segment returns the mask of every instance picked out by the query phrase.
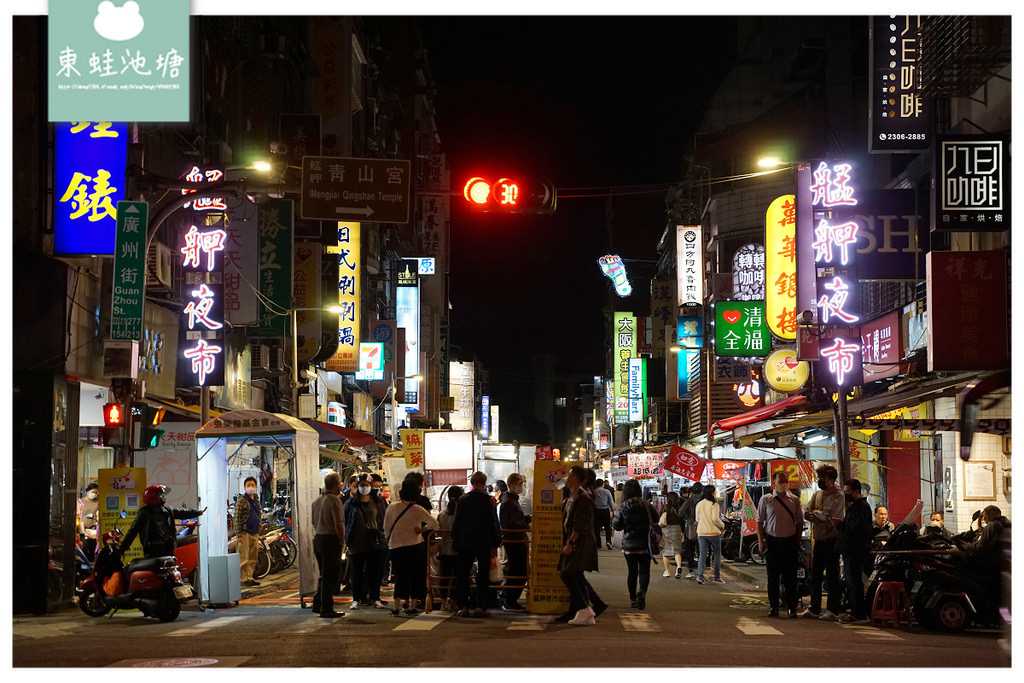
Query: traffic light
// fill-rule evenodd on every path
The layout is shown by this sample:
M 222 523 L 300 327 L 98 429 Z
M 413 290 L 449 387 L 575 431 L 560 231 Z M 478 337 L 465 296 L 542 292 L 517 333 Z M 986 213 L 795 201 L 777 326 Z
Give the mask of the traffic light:
M 124 428 L 126 423 L 125 408 L 122 404 L 116 403 L 108 403 L 103 406 L 104 427 L 102 429 L 103 442 L 105 446 L 119 446 L 124 444 Z
M 159 408 L 143 403 L 142 408 L 139 448 L 141 450 L 158 447 L 160 443 L 164 430 L 157 428 L 165 416 L 166 408 L 161 407 Z
M 475 210 L 485 212 L 528 213 L 551 213 L 555 210 L 557 202 L 557 190 L 551 183 L 525 179 L 515 179 L 503 177 L 493 183 L 479 176 L 470 179 L 464 186 L 464 196 L 468 204 Z

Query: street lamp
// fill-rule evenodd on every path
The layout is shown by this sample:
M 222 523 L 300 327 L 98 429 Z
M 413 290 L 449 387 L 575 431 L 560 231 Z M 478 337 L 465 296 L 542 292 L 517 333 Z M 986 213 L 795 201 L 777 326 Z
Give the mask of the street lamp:
M 323 307 L 293 307 L 289 312 L 291 321 L 292 370 L 291 384 L 292 394 L 292 407 L 293 415 L 297 418 L 299 417 L 298 402 L 298 389 L 299 385 L 298 368 L 298 346 L 297 323 L 297 313 L 301 311 L 311 311 L 339 313 L 341 310 L 339 306 L 335 305 Z

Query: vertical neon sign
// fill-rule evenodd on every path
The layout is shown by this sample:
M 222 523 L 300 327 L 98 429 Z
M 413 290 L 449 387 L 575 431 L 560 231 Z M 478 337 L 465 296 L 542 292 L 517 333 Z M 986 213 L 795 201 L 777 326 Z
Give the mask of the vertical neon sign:
M 183 245 L 179 250 L 183 271 L 183 297 L 185 304 L 182 311 L 178 369 L 178 385 L 183 386 L 223 386 L 225 337 L 223 268 L 227 234 L 224 229 L 201 229 L 193 225 L 182 235 Z

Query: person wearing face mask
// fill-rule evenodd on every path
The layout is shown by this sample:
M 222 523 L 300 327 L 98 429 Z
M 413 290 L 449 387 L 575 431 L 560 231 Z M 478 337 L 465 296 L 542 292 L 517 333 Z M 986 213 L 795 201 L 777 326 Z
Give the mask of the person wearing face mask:
M 828 621 L 835 621 L 838 616 L 842 585 L 839 570 L 839 555 L 836 549 L 838 534 L 838 523 L 842 522 L 845 512 L 845 495 L 837 484 L 838 472 L 833 465 L 821 465 L 816 469 L 818 490 L 814 492 L 804 509 L 804 517 L 811 521 L 812 543 L 812 560 L 810 582 L 811 589 L 810 606 L 799 615 L 805 618 L 817 618 Z M 821 613 L 822 593 L 825 573 L 829 584 L 825 611 Z
M 845 573 L 847 593 L 850 601 L 850 613 L 839 617 L 840 623 L 857 624 L 869 624 L 863 575 L 869 561 L 872 535 L 872 512 L 869 504 L 862 494 L 862 487 L 859 480 L 852 478 L 845 481 L 843 486 L 845 498 L 848 505 L 840 529 L 837 546 L 842 556 Z
M 240 557 L 240 569 L 242 586 L 257 586 L 261 584 L 252 577 L 256 564 L 258 548 L 260 525 L 260 506 L 257 494 L 257 481 L 255 477 L 249 476 L 244 481 L 244 494 L 237 497 L 233 517 L 234 531 L 237 537 L 236 547 Z
M 502 532 L 502 540 L 506 558 L 503 568 L 505 586 L 502 595 L 502 609 L 507 612 L 525 612 L 526 608 L 518 602 L 523 591 L 527 574 L 527 534 L 522 531 L 510 531 L 517 529 L 529 530 L 530 526 L 520 505 L 519 498 L 523 492 L 525 479 L 520 473 L 512 473 L 507 479 L 507 491 L 501 494 L 499 509 L 499 522 Z
M 98 499 L 99 495 L 98 484 L 91 481 L 87 486 L 85 496 L 78 501 L 78 512 L 77 517 L 79 534 L 82 539 L 83 551 L 91 562 L 95 558 L 97 547 L 97 536 L 99 512 L 99 506 Z
M 763 495 L 759 502 L 756 516 L 759 551 L 765 557 L 768 581 L 769 617 L 778 617 L 780 604 L 780 579 L 785 590 L 788 617 L 797 618 L 797 570 L 800 539 L 804 523 L 803 511 L 801 510 L 799 498 L 790 493 L 788 475 L 784 469 L 779 469 L 772 476 L 772 494 Z
M 355 610 L 364 607 L 387 608 L 380 595 L 380 581 L 388 541 L 383 529 L 383 520 L 387 510 L 382 511 L 376 498 L 372 495 L 373 489 L 372 481 L 369 475 L 364 474 L 358 479 L 353 493 L 345 503 L 343 508 L 346 525 L 345 542 L 348 548 L 348 558 L 351 565 L 352 587 L 352 602 L 349 610 Z

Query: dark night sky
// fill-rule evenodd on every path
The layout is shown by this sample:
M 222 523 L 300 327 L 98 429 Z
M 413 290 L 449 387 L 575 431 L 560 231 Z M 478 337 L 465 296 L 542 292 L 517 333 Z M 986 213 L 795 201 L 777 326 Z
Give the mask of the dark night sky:
M 734 19 L 709 17 L 421 17 L 419 21 L 437 89 L 437 121 L 456 189 L 472 176 L 522 175 L 553 181 L 561 196 L 555 214 L 538 216 L 471 213 L 453 198 L 451 238 L 451 344 L 478 355 L 492 373 L 490 391 L 504 411 L 530 413 L 533 407 L 528 387 L 531 354 L 554 353 L 557 376 L 603 374 L 603 310 L 607 306 L 610 281 L 601 274 L 595 260 L 609 252 L 635 259 L 655 260 L 657 242 L 666 225 L 664 191 L 615 200 L 615 234 L 605 235 L 605 198 L 566 198 L 591 192 L 566 189 L 668 183 L 679 178 L 684 150 L 700 120 L 705 103 L 730 65 L 735 42 Z M 626 263 L 629 271 L 650 274 L 654 265 Z

